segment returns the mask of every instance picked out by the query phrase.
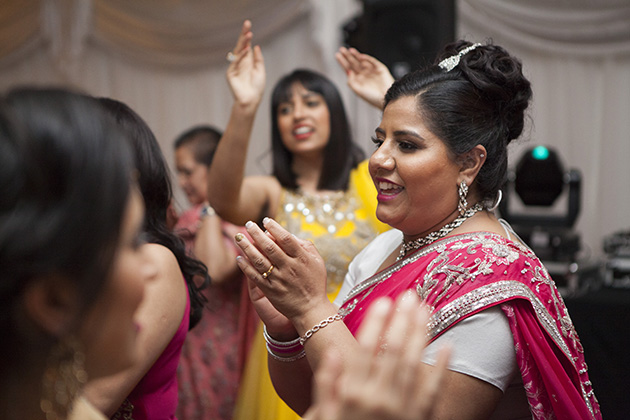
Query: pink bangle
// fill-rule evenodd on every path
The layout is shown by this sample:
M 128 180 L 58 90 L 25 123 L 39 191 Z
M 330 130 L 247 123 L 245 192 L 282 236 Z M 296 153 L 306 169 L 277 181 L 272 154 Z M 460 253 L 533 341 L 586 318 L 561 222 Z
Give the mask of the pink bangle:
M 266 344 L 268 351 L 274 354 L 286 354 L 300 352 L 298 351 L 303 350 L 303 346 L 300 341 L 299 337 L 293 340 L 285 342 L 276 340 L 271 337 L 267 332 L 266 325 L 263 325 L 263 334 Z
M 304 349 L 303 349 L 298 353 L 292 356 L 285 357 L 283 356 L 279 356 L 275 354 L 267 348 L 269 356 L 275 360 L 286 363 L 296 361 L 306 356 L 306 353 Z

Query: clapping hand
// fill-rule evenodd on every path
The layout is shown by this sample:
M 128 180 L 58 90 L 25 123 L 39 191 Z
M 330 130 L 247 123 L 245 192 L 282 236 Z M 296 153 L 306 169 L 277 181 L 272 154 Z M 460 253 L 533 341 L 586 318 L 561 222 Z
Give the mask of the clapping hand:
M 362 53 L 353 48 L 349 48 L 341 47 L 335 55 L 338 62 L 346 72 L 347 76 L 347 82 L 350 88 L 360 97 L 377 108 L 382 109 L 385 94 L 394 81 L 394 78 L 384 64 L 372 56 Z
M 283 334 L 288 331 L 289 320 L 293 323 L 313 310 L 331 305 L 326 294 L 326 268 L 323 260 L 312 243 L 298 238 L 287 231 L 272 219 L 266 217 L 263 221 L 264 231 L 252 221 L 245 225 L 250 238 L 242 235 L 236 237 L 236 242 L 244 255 L 237 258 L 237 263 L 249 280 L 250 288 L 250 297 L 260 317 L 270 332 Z

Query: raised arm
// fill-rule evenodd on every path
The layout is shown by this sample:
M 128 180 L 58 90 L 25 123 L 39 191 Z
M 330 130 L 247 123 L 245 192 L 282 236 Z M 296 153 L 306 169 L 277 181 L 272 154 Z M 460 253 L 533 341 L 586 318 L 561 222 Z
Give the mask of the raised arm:
M 260 48 L 251 46 L 252 35 L 251 22 L 247 20 L 244 23 L 235 47 L 230 56 L 231 61 L 226 75 L 234 100 L 228 124 L 218 145 L 208 176 L 208 197 L 211 205 L 223 219 L 242 226 L 247 220 L 259 220 L 264 209 L 269 207 L 273 192 L 279 188 L 276 179 L 268 176 L 252 177 L 245 177 L 246 156 L 256 113 L 264 91 L 266 77 L 263 57 Z
M 360 97 L 370 104 L 382 110 L 384 97 L 387 91 L 394 81 L 394 78 L 384 64 L 375 58 L 367 54 L 361 53 L 357 49 L 341 47 L 335 55 L 338 62 L 346 72 L 348 86 Z
M 227 238 L 223 231 L 223 223 L 212 207 L 207 206 L 203 209 L 200 221 L 200 225 L 196 235 L 194 246 L 194 253 L 196 257 L 206 265 L 213 284 L 221 284 L 228 283 L 232 280 L 240 277 L 240 271 L 235 260 L 237 253 L 233 245 L 231 240 Z M 228 233 L 230 238 L 236 234 L 238 229 L 235 225 L 233 232 Z

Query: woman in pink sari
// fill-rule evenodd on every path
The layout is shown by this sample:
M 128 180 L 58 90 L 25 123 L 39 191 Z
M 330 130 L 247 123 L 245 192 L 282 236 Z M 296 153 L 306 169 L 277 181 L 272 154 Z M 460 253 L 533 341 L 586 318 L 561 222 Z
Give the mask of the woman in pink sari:
M 368 166 L 378 194 L 377 218 L 394 228 L 376 238 L 352 262 L 336 303 L 328 302 L 325 295 L 325 269 L 313 245 L 294 238 L 270 218 L 263 221 L 265 232 L 251 222 L 246 225 L 252 240 L 240 235 L 235 238 L 246 256 L 237 260 L 250 281 L 250 296 L 266 327 L 270 371 L 277 391 L 297 412 L 304 412 L 311 403 L 312 372 L 317 370 L 326 353 L 332 350 L 341 356 L 341 364 L 348 369 L 358 346 L 355 336 L 373 302 L 382 297 L 397 298 L 411 289 L 431 311 L 428 327 L 428 345 L 422 362 L 435 366 L 439 349 L 447 342 L 453 348 L 448 370 L 433 412 L 434 418 L 481 419 L 600 419 L 601 413 L 590 382 L 581 345 L 563 301 L 549 275 L 533 252 L 492 212 L 506 177 L 508 144 L 521 135 L 532 90 L 519 61 L 500 47 L 459 41 L 446 46 L 435 65 L 411 73 L 396 81 L 386 93 L 381 124 L 375 129 L 375 149 Z M 396 372 L 404 382 L 410 369 Z

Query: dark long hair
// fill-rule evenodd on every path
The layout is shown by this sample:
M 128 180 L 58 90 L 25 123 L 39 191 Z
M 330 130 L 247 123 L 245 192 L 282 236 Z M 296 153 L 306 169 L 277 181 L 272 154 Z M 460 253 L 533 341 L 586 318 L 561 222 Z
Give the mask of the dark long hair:
M 524 128 L 525 112 L 532 96 L 531 84 L 523 75 L 521 62 L 501 47 L 492 44 L 484 45 L 462 55 L 459 64 L 449 72 L 438 67 L 440 60 L 455 55 L 464 48 L 471 46 L 471 42 L 461 40 L 447 45 L 439 55 L 435 65 L 405 75 L 391 86 L 385 97 L 385 106 L 402 96 L 416 96 L 418 109 L 430 130 L 443 141 L 456 156 L 465 153 L 479 144 L 485 146 L 487 153 L 486 160 L 475 179 L 481 199 L 489 202 L 493 201 L 506 179 L 508 158 L 507 145 L 520 136 Z
M 363 151 L 352 139 L 351 131 L 341 97 L 337 89 L 331 81 L 324 76 L 310 70 L 298 69 L 279 80 L 273 91 L 271 104 L 272 132 L 273 174 L 285 188 L 294 189 L 298 187 L 296 177 L 291 168 L 292 160 L 292 155 L 282 141 L 278 126 L 278 109 L 280 104 L 289 100 L 293 85 L 300 84 L 307 90 L 322 95 L 329 110 L 330 118 L 330 138 L 324 150 L 323 169 L 318 184 L 318 189 L 329 190 L 344 190 L 348 188 L 350 172 L 365 158 Z
M 25 338 L 20 332 L 17 305 L 23 292 L 33 280 L 43 276 L 58 275 L 74 284 L 85 311 L 96 300 L 110 274 L 120 236 L 123 219 L 129 197 L 133 165 L 131 151 L 124 135 L 93 99 L 62 89 L 24 87 L 10 91 L 0 102 L 0 223 L 0 300 L 4 308 L 0 312 L 0 333 L 3 339 L 1 363 L 4 368 L 18 365 Z
M 174 254 L 187 284 L 191 302 L 190 321 L 190 329 L 199 322 L 206 299 L 200 292 L 210 281 L 206 266 L 201 262 L 186 253 L 184 242 L 176 235 L 168 229 L 166 224 L 168 208 L 172 200 L 172 190 L 169 171 L 158 143 L 153 133 L 141 117 L 125 104 L 117 100 L 99 97 L 99 101 L 105 110 L 113 116 L 122 130 L 127 133 L 131 142 L 131 146 L 135 153 L 135 166 L 138 171 L 140 189 L 144 198 L 146 211 L 145 215 L 144 228 L 148 241 L 165 246 Z M 201 286 L 197 286 L 196 279 L 203 279 Z

